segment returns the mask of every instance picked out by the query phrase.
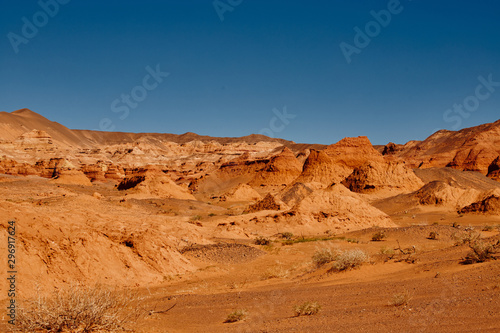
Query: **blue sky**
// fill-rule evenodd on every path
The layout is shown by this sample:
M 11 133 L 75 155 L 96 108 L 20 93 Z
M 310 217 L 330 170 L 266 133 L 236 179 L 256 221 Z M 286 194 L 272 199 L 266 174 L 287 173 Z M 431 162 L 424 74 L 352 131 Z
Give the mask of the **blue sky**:
M 0 16 L 0 111 L 11 111 L 27 107 L 50 119 L 76 129 L 113 129 L 117 131 L 183 133 L 188 131 L 211 136 L 241 136 L 253 133 L 263 133 L 299 142 L 331 144 L 347 136 L 367 135 L 374 144 L 423 139 L 438 129 L 460 129 L 500 119 L 500 57 L 500 2 L 492 0 L 470 1 L 393 0 L 387 1 L 313 1 L 216 0 L 198 1 L 175 0 L 127 1 L 59 0 L 57 13 L 46 14 L 38 1 L 18 1 L 3 1 Z M 358 53 L 351 54 L 349 64 L 341 49 L 341 42 L 355 47 L 356 26 L 365 34 L 369 26 L 369 45 L 358 44 Z M 390 13 L 390 22 L 377 23 L 371 12 L 380 13 Z M 468 111 L 457 112 L 452 105 L 468 103 Z M 149 72 L 158 69 L 162 73 L 156 81 Z M 55 11 L 54 0 L 41 0 L 51 4 L 48 11 Z M 27 23 L 38 29 L 36 33 L 23 26 Z M 492 82 L 489 87 L 484 87 L 484 80 Z

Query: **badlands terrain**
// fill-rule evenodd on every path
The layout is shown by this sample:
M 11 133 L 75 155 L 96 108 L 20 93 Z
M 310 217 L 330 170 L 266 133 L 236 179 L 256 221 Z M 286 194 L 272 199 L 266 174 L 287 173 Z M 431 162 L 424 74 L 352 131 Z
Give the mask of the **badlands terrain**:
M 16 221 L 17 253 L 17 286 L 19 307 L 36 297 L 80 285 L 102 285 L 139 294 L 136 307 L 145 312 L 127 326 L 138 332 L 500 332 L 500 262 L 495 260 L 500 246 L 500 121 L 458 131 L 439 131 L 423 141 L 373 146 L 367 137 L 346 138 L 330 145 L 303 144 L 257 135 L 235 138 L 217 138 L 191 134 L 126 133 L 71 130 L 27 109 L 0 113 L 0 254 L 7 259 L 8 221 Z M 345 253 L 364 253 L 359 266 L 339 270 L 338 262 Z M 317 303 L 322 308 L 317 314 L 296 316 L 293 307 L 307 302 Z M 5 267 L 0 282 L 2 309 L 6 309 L 8 284 Z M 245 310 L 245 316 L 233 323 L 224 322 L 234 310 Z M 473 255 L 478 246 L 491 250 L 483 259 Z M 8 330 L 6 311 L 2 311 L 0 331 Z

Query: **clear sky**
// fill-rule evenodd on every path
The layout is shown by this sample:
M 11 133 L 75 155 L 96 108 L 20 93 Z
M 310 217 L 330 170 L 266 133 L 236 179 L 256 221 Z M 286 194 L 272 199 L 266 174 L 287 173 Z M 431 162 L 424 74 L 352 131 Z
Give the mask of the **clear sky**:
M 0 111 L 28 108 L 73 129 L 113 129 L 117 131 L 183 133 L 188 131 L 210 136 L 241 136 L 253 133 L 262 133 L 299 142 L 331 144 L 347 136 L 367 135 L 374 145 L 423 139 L 438 129 L 460 129 L 500 119 L 500 1 L 494 0 L 400 0 L 341 1 L 197 0 L 117 1 L 73 0 L 3 1 L 0 16 Z

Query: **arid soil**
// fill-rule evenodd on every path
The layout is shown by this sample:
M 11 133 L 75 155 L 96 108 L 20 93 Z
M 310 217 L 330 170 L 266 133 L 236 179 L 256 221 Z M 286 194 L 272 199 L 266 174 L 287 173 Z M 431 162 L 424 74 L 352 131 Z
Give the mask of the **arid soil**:
M 500 254 L 500 183 L 498 178 L 500 147 L 500 121 L 456 132 L 439 131 L 424 141 L 373 147 L 367 137 L 346 138 L 329 146 L 302 144 L 256 135 L 239 138 L 213 138 L 194 134 L 116 133 L 72 130 L 25 109 L 0 115 L 0 256 L 7 258 L 8 221 L 16 222 L 17 298 L 19 306 L 38 295 L 83 284 L 111 286 L 119 291 L 131 290 L 141 295 L 137 303 L 143 314 L 131 327 L 138 332 L 500 332 L 500 261 L 495 260 Z M 357 248 L 368 256 L 359 266 L 344 270 L 335 269 L 341 255 Z M 322 307 L 317 314 L 295 317 L 294 306 L 315 301 Z M 470 260 L 473 245 L 492 246 L 493 252 L 484 260 Z M 4 268 L 0 282 L 2 308 L 6 309 L 8 284 Z M 335 254 L 331 261 L 319 266 L 313 258 L 321 251 Z M 238 322 L 226 323 L 227 315 L 236 310 L 245 310 L 247 315 Z M 0 331 L 8 330 L 6 311 L 2 311 Z

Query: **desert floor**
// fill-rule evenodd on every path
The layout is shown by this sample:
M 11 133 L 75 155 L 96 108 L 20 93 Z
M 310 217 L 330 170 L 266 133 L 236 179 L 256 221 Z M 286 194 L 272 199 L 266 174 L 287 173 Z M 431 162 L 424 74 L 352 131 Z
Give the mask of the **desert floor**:
M 159 216 L 166 219 L 162 223 L 174 225 L 166 231 L 180 233 L 179 228 L 196 231 L 210 243 L 191 245 L 182 243 L 178 245 L 190 269 L 181 273 L 166 272 L 161 282 L 147 283 L 140 275 L 148 273 L 130 259 L 128 270 L 136 271 L 126 279 L 137 279 L 138 283 L 131 288 L 142 298 L 137 306 L 144 310 L 144 315 L 132 326 L 139 332 L 500 332 L 500 262 L 495 260 L 467 265 L 460 263 L 470 250 L 467 245 L 455 245 L 457 238 L 471 229 L 481 233 L 481 237 L 495 242 L 499 237 L 500 218 L 495 216 L 462 215 L 447 213 L 433 209 L 392 213 L 391 217 L 399 226 L 395 228 L 372 228 L 340 234 L 295 235 L 288 241 L 278 236 L 270 237 L 270 245 L 254 245 L 254 236 L 243 238 L 230 232 L 218 233 L 221 222 L 227 223 L 232 217 L 220 213 L 222 208 L 196 202 L 190 203 L 158 199 L 128 199 L 123 202 L 123 195 L 108 184 L 85 186 L 55 184 L 46 179 L 3 176 L 0 185 L 2 215 L 17 218 L 22 245 L 19 251 L 38 251 L 36 255 L 51 264 L 51 270 L 45 271 L 34 261 L 20 255 L 20 294 L 32 298 L 33 277 L 40 276 L 61 281 L 61 287 L 85 273 L 83 262 L 67 263 L 57 255 L 67 256 L 63 246 L 65 238 L 77 237 L 70 232 L 77 232 L 88 252 L 94 242 L 98 251 L 105 252 L 106 243 L 91 235 L 105 231 L 112 240 L 112 229 L 129 228 L 127 233 L 135 233 L 128 221 L 155 221 Z M 332 262 L 317 268 L 312 261 L 313 254 L 322 247 L 334 250 L 361 249 L 369 254 L 370 259 L 359 268 L 341 272 L 331 272 Z M 293 306 L 307 301 L 320 303 L 321 309 L 317 315 L 294 317 Z M 234 323 L 224 322 L 230 312 L 243 308 L 248 314 L 244 320 Z M 62 252 L 45 258 L 41 252 L 56 246 L 49 242 L 58 242 Z M 47 244 L 35 244 L 30 232 L 46 233 Z M 398 294 L 408 295 L 406 304 L 396 306 L 390 304 Z M 372 235 L 382 230 L 386 236 L 382 241 L 371 241 Z M 112 255 L 98 265 L 114 265 Z M 187 216 L 181 226 L 169 221 L 178 220 L 183 214 Z M 200 215 L 201 227 L 188 217 Z M 427 239 L 431 231 L 438 232 L 437 240 Z M 53 286 L 42 277 L 37 283 Z M 2 331 L 6 330 L 5 317 L 2 313 Z M 402 254 L 397 248 L 406 249 L 412 254 Z M 81 271 L 71 271 L 70 265 L 78 266 Z M 69 234 L 58 241 L 58 233 Z M 119 276 L 110 276 L 111 280 L 120 282 Z M 484 226 L 496 226 L 484 232 Z M 286 232 L 285 226 L 277 231 Z

